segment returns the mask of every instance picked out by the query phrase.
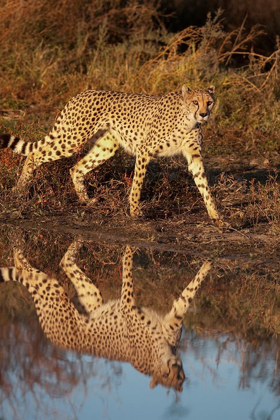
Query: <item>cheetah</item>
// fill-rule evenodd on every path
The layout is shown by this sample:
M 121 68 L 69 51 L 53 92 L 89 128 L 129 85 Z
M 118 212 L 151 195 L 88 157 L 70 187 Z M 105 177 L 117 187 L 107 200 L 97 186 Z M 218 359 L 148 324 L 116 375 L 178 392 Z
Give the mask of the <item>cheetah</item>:
M 211 112 L 214 105 L 214 86 L 204 89 L 197 88 L 191 89 L 184 84 L 181 90 L 161 96 L 117 92 L 88 90 L 81 93 L 69 101 L 58 117 L 54 126 L 48 135 L 38 142 L 26 142 L 15 136 L 8 134 L 0 134 L 0 148 L 11 148 L 14 152 L 27 156 L 25 164 L 17 184 L 16 191 L 22 193 L 31 181 L 34 170 L 42 164 L 48 162 L 71 156 L 81 150 L 81 146 L 87 143 L 89 151 L 70 171 L 73 182 L 79 201 L 84 204 L 93 204 L 95 200 L 89 199 L 84 182 L 86 174 L 100 165 L 115 154 L 120 145 L 126 151 L 136 156 L 134 175 L 129 199 L 131 216 L 138 216 L 140 212 L 139 208 L 140 194 L 148 163 L 154 158 L 181 154 L 187 159 L 188 167 L 203 198 L 210 218 L 221 228 L 224 223 L 219 215 L 214 201 L 211 195 L 205 173 L 201 155 L 201 148 L 203 139 L 201 125 L 208 121 Z
M 41 327 L 46 335 L 54 344 L 64 348 L 70 349 L 108 359 L 129 362 L 141 373 L 151 376 L 150 387 L 154 388 L 158 383 L 181 392 L 185 376 L 180 357 L 176 353 L 179 342 L 184 317 L 192 300 L 211 267 L 211 262 L 205 262 L 195 277 L 173 303 L 172 309 L 163 317 L 150 309 L 136 305 L 133 295 L 132 262 L 134 250 L 127 245 L 123 259 L 123 270 L 121 298 L 104 303 L 100 291 L 76 264 L 76 255 L 82 245 L 82 241 L 74 241 L 70 246 L 60 262 L 62 268 L 75 287 L 79 301 L 85 311 L 78 311 L 76 307 L 69 299 L 65 291 L 56 279 L 32 267 L 25 258 L 19 248 L 14 249 L 14 267 L 0 268 L 0 283 L 10 281 L 17 281 L 26 287 L 32 296 Z

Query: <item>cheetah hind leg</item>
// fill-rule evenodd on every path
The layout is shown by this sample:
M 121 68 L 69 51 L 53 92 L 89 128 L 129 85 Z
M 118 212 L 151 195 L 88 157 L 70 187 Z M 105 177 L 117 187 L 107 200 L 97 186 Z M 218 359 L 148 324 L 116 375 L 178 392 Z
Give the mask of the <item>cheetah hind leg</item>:
M 151 159 L 146 151 L 138 151 L 136 158 L 135 168 L 132 186 L 129 199 L 130 207 L 130 216 L 135 217 L 140 216 L 141 214 L 139 207 L 140 196 L 143 183 L 146 173 L 148 164 Z
M 118 142 L 110 132 L 107 132 L 105 135 L 97 140 L 94 145 L 84 158 L 81 159 L 74 167 L 70 169 L 70 172 L 75 189 L 80 202 L 83 204 L 91 205 L 95 203 L 97 199 L 89 199 L 86 188 L 84 184 L 85 175 L 92 170 L 99 166 L 115 154 L 119 146 Z
M 37 165 L 36 165 L 33 152 L 32 154 L 31 152 L 27 157 L 24 164 L 21 174 L 16 184 L 13 188 L 12 190 L 12 194 L 14 198 L 22 197 L 28 194 L 29 186 L 31 182 L 33 175 Z
M 51 141 L 47 141 L 43 144 L 38 147 L 38 143 L 35 143 L 34 150 L 28 154 L 21 174 L 17 183 L 13 190 L 14 195 L 19 195 L 21 196 L 27 193 L 29 188 L 30 183 L 33 177 L 34 171 L 40 166 L 45 163 L 61 159 L 63 157 L 71 157 L 74 152 L 72 149 L 66 149 L 62 152 L 57 150 L 55 153 L 56 144 L 58 137 Z
M 82 241 L 74 241 L 69 247 L 66 252 L 60 263 L 61 268 L 63 269 L 67 276 L 73 284 L 77 293 L 79 301 L 85 309 L 89 315 L 97 309 L 103 303 L 103 299 L 101 294 L 99 290 L 85 274 L 76 264 L 76 259 L 78 251 L 83 245 Z
M 50 291 L 55 286 L 56 293 L 64 294 L 64 291 L 55 278 L 51 279 L 43 272 L 33 267 L 27 260 L 24 256 L 22 251 L 20 248 L 14 247 L 13 253 L 14 255 L 14 263 L 15 267 L 11 268 L 8 276 L 8 280 L 17 281 L 27 288 L 30 294 L 32 294 L 39 317 L 42 311 L 41 305 L 41 301 L 45 299 L 47 295 L 50 295 Z M 41 318 L 39 322 L 44 323 Z M 6 269 L 3 268 L 2 270 L 4 273 Z
M 31 266 L 31 265 L 27 260 L 23 254 L 22 250 L 19 248 L 15 247 L 13 250 L 13 254 L 14 260 L 15 265 L 18 270 L 23 270 L 36 273 L 40 273 L 40 270 L 37 269 Z

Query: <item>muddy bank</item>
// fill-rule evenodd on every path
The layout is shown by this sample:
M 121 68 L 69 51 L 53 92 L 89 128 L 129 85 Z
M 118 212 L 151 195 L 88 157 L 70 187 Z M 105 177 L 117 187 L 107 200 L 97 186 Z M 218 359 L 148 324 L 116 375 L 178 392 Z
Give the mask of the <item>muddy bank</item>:
M 98 194 L 98 188 L 94 189 L 89 185 L 90 196 L 97 196 L 97 201 L 93 207 L 82 206 L 78 202 L 71 182 L 68 193 L 64 196 L 66 187 L 56 191 L 49 178 L 42 192 L 36 190 L 36 180 L 33 184 L 33 193 L 20 200 L 9 192 L 1 195 L 0 224 L 34 230 L 43 229 L 52 233 L 69 234 L 75 237 L 80 236 L 87 240 L 104 241 L 110 244 L 127 244 L 162 251 L 168 251 L 198 256 L 217 257 L 247 261 L 252 259 L 278 265 L 280 254 L 279 198 L 279 155 L 275 156 L 274 170 L 264 166 L 264 162 L 247 161 L 244 156 L 235 162 L 230 155 L 217 159 L 206 159 L 210 186 L 223 218 L 233 227 L 224 233 L 211 223 L 202 200 L 192 179 L 186 172 L 182 164 L 174 162 L 166 175 L 167 184 L 162 176 L 165 167 L 158 168 L 158 163 L 152 163 L 148 173 L 141 203 L 144 216 L 134 220 L 129 216 L 128 197 L 130 186 L 119 180 L 115 184 L 110 182 L 102 193 Z M 161 175 L 156 194 L 153 178 L 157 174 Z
M 271 232 L 269 224 L 260 222 L 256 227 L 251 227 L 240 229 L 234 229 L 226 232 L 222 232 L 207 220 L 207 216 L 203 217 L 194 215 L 189 216 L 186 221 L 181 217 L 164 220 L 150 220 L 143 218 L 132 220 L 129 216 L 107 217 L 101 217 L 97 218 L 96 214 L 92 215 L 88 213 L 79 214 L 63 213 L 47 217 L 21 217 L 16 213 L 2 213 L 0 217 L 0 224 L 37 230 L 42 229 L 52 232 L 71 234 L 75 237 L 80 236 L 87 240 L 105 241 L 109 243 L 129 244 L 135 246 L 164 251 L 171 251 L 179 253 L 185 253 L 195 256 L 208 256 L 228 258 L 241 258 L 245 261 L 252 258 L 274 262 L 278 262 L 280 255 L 280 232 Z

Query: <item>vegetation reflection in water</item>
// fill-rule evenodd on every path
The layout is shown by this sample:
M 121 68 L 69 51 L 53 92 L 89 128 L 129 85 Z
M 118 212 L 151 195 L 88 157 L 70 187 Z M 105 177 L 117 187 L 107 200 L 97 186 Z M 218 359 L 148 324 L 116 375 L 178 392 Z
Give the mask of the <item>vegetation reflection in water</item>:
M 146 393 L 149 388 L 146 378 L 132 371 L 126 364 L 89 357 L 78 353 L 83 352 L 116 359 L 115 354 L 122 351 L 120 360 L 128 360 L 139 370 L 151 375 L 154 371 L 145 369 L 155 355 L 147 345 L 141 353 L 135 330 L 131 330 L 134 349 L 128 346 L 129 339 L 116 334 L 108 340 L 101 337 L 101 331 L 92 331 L 103 344 L 102 349 L 98 348 L 98 342 L 78 330 L 76 322 L 82 320 L 85 330 L 90 323 L 82 311 L 95 312 L 94 302 L 87 300 L 77 285 L 79 299 L 85 308 L 80 307 L 78 312 L 68 298 L 72 291 L 69 282 L 64 282 L 65 293 L 55 278 L 60 275 L 47 275 L 34 269 L 37 259 L 29 255 L 27 260 L 18 250 L 15 254 L 15 264 L 4 264 L 16 267 L 9 270 L 2 270 L 2 279 L 23 278 L 27 281 L 44 285 L 45 293 L 37 290 L 33 297 L 36 301 L 40 295 L 41 325 L 46 334 L 58 347 L 53 345 L 42 335 L 33 317 L 30 318 L 30 300 L 20 286 L 9 283 L 1 286 L 1 340 L 4 345 L 1 350 L 1 401 L 3 418 L 7 418 L 7 413 L 13 413 L 14 417 L 20 416 L 18 405 L 24 406 L 24 401 L 37 409 L 37 417 L 54 418 L 54 412 L 51 408 L 54 400 L 61 399 L 61 405 L 56 406 L 56 410 L 65 413 L 65 418 L 91 418 L 84 410 L 89 409 L 90 401 L 100 398 L 108 404 L 108 418 L 114 418 L 114 410 L 119 410 L 123 418 L 129 404 L 131 388 L 138 390 L 145 382 Z M 240 332 L 230 327 L 230 317 L 221 316 L 219 325 L 213 313 L 222 310 L 214 305 L 221 290 L 217 290 L 217 284 L 224 283 L 225 279 L 221 277 L 221 266 L 216 262 L 209 278 L 197 296 L 185 321 L 186 330 L 181 341 L 179 353 L 181 357 L 174 355 L 179 339 L 178 333 L 173 335 L 175 341 L 168 351 L 168 357 L 175 361 L 172 381 L 168 377 L 160 380 L 180 390 L 183 380 L 182 360 L 188 379 L 181 397 L 173 393 L 163 398 L 164 389 L 150 391 L 149 397 L 154 403 L 155 414 L 152 418 L 161 418 L 162 409 L 166 410 L 165 418 L 179 418 L 180 414 L 198 410 L 201 405 L 194 399 L 188 400 L 198 386 L 200 394 L 206 383 L 210 382 L 205 395 L 217 388 L 221 395 L 226 382 L 231 383 L 230 377 L 235 378 L 238 371 L 235 391 L 253 389 L 255 393 L 258 385 L 265 384 L 265 392 L 270 398 L 267 406 L 252 400 L 251 409 L 252 419 L 259 418 L 257 414 L 261 409 L 264 418 L 275 418 L 274 413 L 279 413 L 279 402 L 278 343 L 271 335 L 271 324 L 276 315 L 278 285 L 274 284 L 276 303 L 273 308 L 271 301 L 268 309 L 272 315 L 268 324 L 265 320 L 258 334 L 253 334 L 248 324 L 247 336 L 242 327 Z M 148 306 L 152 303 L 156 310 L 152 317 L 164 319 L 160 314 L 167 311 L 168 303 L 180 295 L 180 291 L 195 275 L 186 256 L 174 255 L 167 256 L 159 263 L 156 253 L 139 251 L 135 255 L 136 265 L 133 269 L 135 284 L 136 303 L 148 301 Z M 80 243 L 74 242 L 68 249 L 62 261 L 62 267 L 73 283 L 73 275 L 81 281 L 86 292 L 95 294 L 95 304 L 102 299 L 98 292 L 106 282 L 98 276 L 91 281 L 84 272 L 88 274 L 87 259 L 92 259 L 92 252 L 81 250 L 78 264 L 74 259 Z M 111 285 L 119 296 L 121 287 L 120 258 L 115 256 L 116 246 L 110 255 L 101 245 L 87 244 L 93 251 L 95 263 L 110 266 L 110 271 L 120 278 Z M 58 311 L 67 308 L 69 319 L 60 326 L 60 334 L 56 334 L 57 329 L 55 312 L 49 314 L 49 319 L 41 312 L 46 310 L 44 303 L 52 296 L 53 290 L 57 291 L 53 297 L 58 299 L 56 307 Z M 153 346 L 151 338 L 147 338 L 147 324 L 151 311 L 142 308 L 139 313 L 135 306 L 137 322 L 142 334 L 139 341 L 143 340 Z M 104 306 L 103 336 L 110 318 L 114 319 L 113 309 L 121 306 L 121 299 L 111 306 Z M 126 282 L 130 283 L 132 254 L 127 247 L 126 256 L 127 265 L 123 272 Z M 71 339 L 70 326 L 75 329 L 74 338 L 80 345 L 76 347 Z M 113 399 L 122 398 L 123 409 L 117 408 L 118 404 L 111 401 L 113 395 Z M 200 266 L 206 272 L 209 268 L 196 260 L 197 272 Z M 153 375 L 152 385 L 159 381 L 158 375 Z M 216 400 L 217 413 L 222 413 L 222 409 Z M 165 350 L 162 337 L 155 335 Z M 264 398 L 264 390 L 259 388 L 259 396 Z M 79 351 L 74 353 L 62 349 L 62 347 Z M 51 265 L 46 272 L 54 271 L 55 266 Z M 134 360 L 142 358 L 141 367 Z M 19 303 L 18 309 L 14 307 L 15 298 Z M 62 255 L 54 255 L 53 260 L 58 260 Z M 166 363 L 168 372 L 173 364 Z M 229 366 L 229 372 L 225 373 L 224 367 Z M 173 281 L 175 277 L 180 278 L 180 282 Z M 110 292 L 103 290 L 111 299 Z M 111 339 L 113 347 L 107 346 Z M 99 283 L 97 289 L 92 283 Z M 248 304 L 245 297 L 243 304 Z M 142 314 L 147 318 L 141 320 Z M 50 404 L 49 408 L 42 403 Z

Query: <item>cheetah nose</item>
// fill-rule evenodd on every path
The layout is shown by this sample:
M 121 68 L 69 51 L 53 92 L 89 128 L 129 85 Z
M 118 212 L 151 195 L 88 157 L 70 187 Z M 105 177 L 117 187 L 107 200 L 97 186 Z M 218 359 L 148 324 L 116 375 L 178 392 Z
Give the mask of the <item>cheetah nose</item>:
M 207 116 L 207 113 L 200 113 L 199 115 L 203 118 Z

